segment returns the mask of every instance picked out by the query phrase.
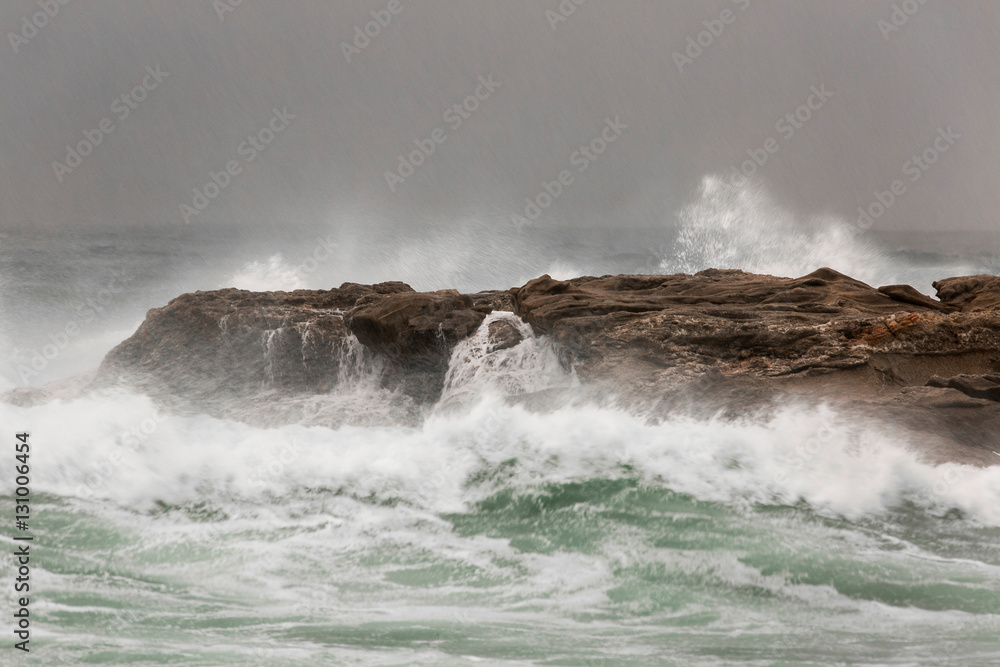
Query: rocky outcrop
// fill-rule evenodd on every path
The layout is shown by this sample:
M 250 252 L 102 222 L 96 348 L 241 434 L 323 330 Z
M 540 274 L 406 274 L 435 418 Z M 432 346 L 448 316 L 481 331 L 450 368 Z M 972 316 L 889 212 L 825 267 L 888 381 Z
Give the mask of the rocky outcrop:
M 986 307 L 989 284 L 978 282 L 946 305 L 899 285 L 878 290 L 830 269 L 821 269 L 797 280 L 749 274 L 735 270 L 709 270 L 693 275 L 588 277 L 559 282 L 545 275 L 513 291 L 515 312 L 540 332 L 549 334 L 565 348 L 568 360 L 586 377 L 596 379 L 613 375 L 626 358 L 631 365 L 646 365 L 651 373 L 666 368 L 673 375 L 698 375 L 713 367 L 730 376 L 742 375 L 763 378 L 798 377 L 865 368 L 869 374 L 904 384 L 924 385 L 939 367 L 942 373 L 1000 371 L 1000 316 Z M 939 283 L 958 293 L 956 279 Z
M 137 332 L 107 355 L 91 386 L 127 383 L 165 400 L 184 401 L 204 411 L 231 414 L 215 407 L 234 400 L 263 415 L 274 401 L 330 393 L 362 353 L 378 368 L 378 383 L 416 405 L 429 406 L 439 399 L 454 347 L 474 333 L 493 310 L 513 310 L 539 334 L 550 338 L 563 363 L 583 384 L 575 390 L 597 400 L 639 407 L 653 414 L 679 410 L 706 415 L 737 415 L 797 398 L 840 401 L 853 410 L 962 444 L 962 448 L 937 447 L 937 460 L 958 460 L 979 465 L 1000 463 L 1000 321 L 1000 278 L 989 275 L 952 278 L 936 282 L 937 300 L 902 284 L 876 289 L 826 267 L 795 280 L 731 270 L 708 270 L 697 274 L 582 277 L 560 282 L 546 275 L 508 291 L 462 294 L 454 290 L 420 293 L 399 282 L 364 285 L 348 283 L 331 290 L 255 293 L 232 289 L 186 294 L 151 312 Z M 491 318 L 482 354 L 500 353 L 520 345 L 526 334 L 509 320 Z M 32 403 L 45 397 L 25 390 L 6 399 Z M 551 393 L 541 402 L 563 400 Z
M 422 403 L 433 403 L 441 394 L 451 352 L 456 344 L 473 333 L 493 309 L 495 298 L 491 294 L 463 295 L 453 289 L 427 293 L 408 292 L 362 298 L 346 316 L 345 324 L 362 345 L 386 362 L 386 369 L 382 376 L 384 385 L 396 389 Z
M 336 289 L 257 293 L 234 289 L 185 294 L 150 312 L 136 333 L 109 353 L 100 367 L 95 386 L 124 382 L 154 394 L 206 406 L 234 398 L 255 396 L 263 392 L 315 394 L 329 392 L 341 375 L 341 368 L 354 338 L 385 365 L 384 384 L 425 402 L 432 402 L 440 392 L 450 353 L 456 343 L 471 334 L 494 308 L 510 304 L 510 295 L 496 291 L 464 296 L 453 290 L 419 294 L 402 282 L 367 285 L 347 283 Z
M 931 387 L 955 389 L 970 397 L 992 401 L 1000 402 L 1000 375 L 967 375 L 964 374 L 949 378 L 938 376 L 933 376 L 926 386 Z
M 451 289 L 428 293 L 405 292 L 382 297 L 366 297 L 349 313 L 347 325 L 361 343 L 378 354 L 397 364 L 409 366 L 415 369 L 445 372 L 449 351 L 455 344 L 475 331 L 490 311 L 474 310 L 472 298 Z
M 940 300 L 947 305 L 969 312 L 989 310 L 1000 308 L 1000 277 L 988 275 L 979 275 L 975 276 L 952 278 L 932 283 Z
M 681 410 L 707 416 L 720 413 L 734 417 L 758 409 L 769 409 L 793 399 L 839 402 L 858 414 L 899 425 L 926 444 L 923 454 L 935 462 L 954 461 L 976 465 L 1000 465 L 1000 403 L 996 402 L 1000 363 L 1000 304 L 996 302 L 1000 280 L 987 275 L 936 282 L 941 300 L 934 300 L 905 285 L 876 289 L 830 269 L 821 269 L 797 280 L 710 269 L 694 275 L 583 277 L 561 282 L 544 276 L 512 291 L 515 313 L 559 343 L 565 360 L 585 383 L 617 394 L 626 402 L 665 412 Z
M 255 395 L 265 388 L 313 392 L 327 392 L 336 379 L 341 355 L 337 353 L 349 334 L 342 315 L 362 299 L 413 291 L 404 283 L 385 283 L 371 286 L 346 284 L 335 290 L 256 293 L 234 289 L 186 294 L 170 301 L 166 306 L 151 310 L 135 334 L 112 350 L 104 359 L 96 383 L 107 384 L 120 381 L 139 386 L 154 393 L 180 397 L 196 402 L 212 401 L 220 397 Z
M 880 287 L 878 291 L 895 300 L 903 303 L 920 306 L 941 312 L 953 312 L 960 309 L 958 307 L 935 300 L 919 292 L 911 286 L 907 285 L 892 285 Z

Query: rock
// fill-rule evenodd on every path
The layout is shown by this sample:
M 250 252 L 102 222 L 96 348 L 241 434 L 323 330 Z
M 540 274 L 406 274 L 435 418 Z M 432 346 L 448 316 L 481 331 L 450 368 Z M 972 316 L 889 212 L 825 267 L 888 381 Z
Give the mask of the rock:
M 454 290 L 443 290 L 429 293 L 402 293 L 367 299 L 350 311 L 346 319 L 347 326 L 362 344 L 389 364 L 384 377 L 386 385 L 398 390 L 422 404 L 431 404 L 440 397 L 451 353 L 457 343 L 474 332 L 486 317 L 488 305 L 477 308 L 475 300 Z
M 524 340 L 524 336 L 517 326 L 509 321 L 505 320 L 496 320 L 491 322 L 488 328 L 489 348 L 489 352 L 512 348 Z
M 938 297 L 942 302 L 966 312 L 975 312 L 1000 308 L 1000 277 L 988 275 L 978 275 L 965 277 L 949 278 L 932 284 L 937 291 Z
M 470 295 L 473 302 L 473 308 L 478 311 L 487 314 L 496 311 L 500 311 L 513 312 L 513 297 L 509 290 L 502 291 L 485 291 Z
M 386 296 L 372 302 L 360 305 L 351 310 L 347 319 L 347 326 L 362 344 L 393 362 L 407 367 L 444 370 L 451 351 L 455 344 L 475 331 L 485 318 L 485 314 L 473 308 L 473 299 L 452 289 L 426 293 L 399 293 Z
M 927 383 L 928 387 L 950 388 L 955 389 L 970 397 L 974 398 L 1000 402 L 1000 375 L 971 375 L 963 374 L 948 378 L 937 376 L 932 377 Z
M 551 331 L 557 322 L 579 317 L 666 312 L 734 321 L 750 321 L 762 314 L 793 320 L 815 322 L 828 321 L 836 314 L 890 314 L 901 310 L 898 302 L 862 283 L 830 269 L 821 269 L 797 280 L 755 275 L 736 270 L 707 270 L 694 275 L 585 277 L 566 281 L 556 281 L 547 276 L 529 282 L 524 287 L 513 290 L 515 311 L 531 324 L 544 331 Z
M 944 312 L 952 312 L 959 309 L 954 306 L 936 301 L 925 295 L 919 292 L 911 286 L 907 285 L 892 285 L 880 287 L 878 291 L 900 302 L 927 307 Z
M 937 302 L 920 303 L 905 290 L 890 289 L 896 298 L 830 269 L 821 269 L 799 279 L 754 275 L 735 270 L 707 270 L 695 275 L 586 277 L 560 282 L 544 276 L 513 291 L 515 311 L 541 333 L 549 334 L 565 348 L 567 359 L 586 378 L 613 376 L 625 357 L 644 359 L 649 367 L 718 367 L 724 374 L 769 377 L 828 372 L 874 365 L 880 354 L 924 358 L 926 368 L 914 368 L 905 382 L 922 384 L 934 374 L 935 356 L 963 356 L 971 369 L 1000 350 L 1000 318 L 993 314 L 944 314 Z
M 845 404 L 872 417 L 912 430 L 912 441 L 924 443 L 922 453 L 935 462 L 953 460 L 978 465 L 1000 464 L 1000 406 L 983 398 L 995 396 L 990 373 L 1000 373 L 1000 307 L 989 307 L 989 280 L 949 280 L 942 296 L 972 294 L 966 301 L 939 303 L 905 286 L 891 286 L 878 290 L 827 268 L 797 279 L 712 270 L 693 275 L 584 277 L 562 282 L 544 276 L 512 291 L 516 312 L 540 333 L 550 334 L 561 346 L 564 360 L 589 386 L 601 386 L 621 403 L 633 407 L 655 405 L 666 415 L 678 411 L 698 415 L 739 415 L 805 399 Z M 923 387 L 935 374 L 949 378 L 934 387 Z M 962 376 L 977 375 L 975 382 Z
M 137 332 L 107 355 L 91 387 L 123 382 L 163 398 L 183 400 L 201 410 L 246 420 L 258 415 L 296 415 L 306 410 L 308 399 L 334 388 L 347 350 L 362 351 L 378 364 L 382 386 L 406 396 L 406 412 L 416 424 L 421 409 L 438 401 L 454 345 L 473 334 L 491 311 L 509 310 L 554 342 L 565 366 L 573 369 L 582 386 L 534 397 L 541 405 L 583 397 L 664 416 L 680 411 L 703 417 L 720 414 L 728 418 L 771 409 L 793 400 L 831 401 L 928 437 L 929 459 L 962 461 L 980 465 L 1000 463 L 1000 383 L 1000 278 L 989 276 L 952 278 L 935 283 L 940 302 L 901 284 L 876 289 L 826 267 L 796 279 L 750 274 L 737 270 L 707 270 L 696 274 L 583 277 L 562 281 L 543 276 L 515 289 L 466 295 L 450 289 L 419 294 L 403 283 L 345 284 L 334 290 L 254 293 L 231 289 L 184 295 L 149 313 Z M 524 337 L 516 322 L 497 318 L 488 327 L 489 353 L 518 345 Z M 25 404 L 47 400 L 58 394 L 48 390 L 10 392 L 5 399 Z M 240 410 L 218 407 L 228 400 Z
M 97 387 L 121 381 L 159 395 L 182 398 L 190 402 L 209 404 L 228 397 L 252 395 L 266 389 L 317 393 L 329 390 L 338 374 L 341 348 L 349 335 L 342 314 L 362 297 L 413 291 L 402 282 L 368 286 L 346 283 L 340 289 L 324 291 L 303 290 L 259 293 L 230 289 L 181 295 L 163 307 L 151 310 L 135 334 L 107 354 L 94 381 Z
M 283 398 L 295 394 L 322 394 L 333 389 L 353 337 L 384 363 L 383 384 L 425 403 L 433 402 L 440 393 L 450 353 L 455 344 L 472 333 L 495 306 L 510 305 L 510 294 L 490 291 L 470 296 L 451 290 L 419 294 L 403 283 L 393 282 L 368 286 L 345 282 L 339 289 L 257 293 L 231 289 L 181 295 L 162 308 L 151 310 L 137 332 L 107 355 L 93 384 L 97 387 L 123 382 L 165 399 L 177 399 L 209 410 L 228 402 L 274 391 Z

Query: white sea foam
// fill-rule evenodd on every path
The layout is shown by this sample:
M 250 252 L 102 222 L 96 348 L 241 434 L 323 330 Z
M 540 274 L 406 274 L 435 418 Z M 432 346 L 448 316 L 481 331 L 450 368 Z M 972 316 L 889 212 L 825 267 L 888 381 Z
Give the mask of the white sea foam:
M 573 384 L 573 378 L 562 366 L 549 339 L 536 336 L 529 325 L 511 312 L 495 311 L 487 316 L 475 333 L 456 345 L 451 357 L 440 404 L 447 405 L 457 402 L 474 403 L 485 395 L 512 396 Z M 523 340 L 512 348 L 494 350 L 489 333 L 490 327 L 494 322 L 510 324 L 520 335 Z
M 955 507 L 979 522 L 1000 526 L 1000 467 L 981 469 L 950 464 L 936 467 L 920 462 L 889 429 L 825 409 L 788 406 L 765 421 L 733 421 L 676 418 L 656 423 L 612 409 L 576 405 L 541 414 L 490 396 L 464 411 L 432 415 L 418 427 L 346 426 L 336 429 L 295 425 L 265 430 L 226 420 L 162 415 L 146 397 L 118 393 L 26 408 L 0 404 L 3 423 L 31 431 L 36 450 L 45 454 L 34 465 L 34 489 L 70 497 L 104 498 L 123 505 L 150 507 L 157 501 L 178 504 L 232 498 L 260 501 L 313 489 L 333 489 L 357 498 L 399 499 L 408 504 L 435 512 L 460 510 L 496 489 L 487 484 L 469 485 L 471 477 L 507 466 L 504 484 L 528 492 L 539 484 L 636 475 L 646 484 L 725 503 L 808 504 L 818 511 L 852 518 L 882 514 L 907 500 L 938 514 Z M 12 460 L 1 460 L 0 474 L 12 476 Z

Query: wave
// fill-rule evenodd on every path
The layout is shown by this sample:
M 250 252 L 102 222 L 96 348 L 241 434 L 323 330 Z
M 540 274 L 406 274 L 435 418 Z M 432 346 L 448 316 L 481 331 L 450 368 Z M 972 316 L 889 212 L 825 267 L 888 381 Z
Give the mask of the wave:
M 704 500 L 739 505 L 804 503 L 819 512 L 852 518 L 882 513 L 909 502 L 941 515 L 955 509 L 979 522 L 1000 526 L 1000 467 L 979 469 L 950 464 L 935 467 L 920 461 L 898 430 L 823 406 L 791 405 L 769 416 L 705 420 L 677 414 L 655 421 L 642 414 L 582 401 L 540 412 L 510 398 L 557 388 L 573 396 L 576 380 L 563 368 L 551 343 L 510 313 L 494 313 L 453 352 L 440 404 L 419 414 L 397 394 L 380 387 L 380 369 L 352 338 L 341 353 L 349 362 L 333 393 L 302 398 L 274 398 L 281 408 L 301 416 L 296 424 L 270 430 L 227 419 L 161 413 L 149 398 L 124 391 L 29 407 L 0 404 L 2 422 L 30 430 L 46 446 L 48 462 L 37 469 L 37 490 L 68 497 L 100 499 L 126 506 L 153 508 L 158 503 L 182 504 L 238 498 L 258 501 L 324 489 L 355 497 L 402 503 L 436 512 L 465 508 L 503 487 L 529 492 L 538 485 L 599 478 L 627 477 Z M 754 184 L 706 177 L 698 200 L 683 211 L 674 253 L 662 261 L 661 270 L 693 272 L 710 266 L 798 276 L 824 264 L 873 283 L 893 282 L 899 267 L 880 249 L 842 224 L 802 225 Z M 231 281 L 240 288 L 301 288 L 301 274 L 276 253 L 265 262 L 250 262 Z M 499 322 L 514 328 L 524 340 L 509 349 L 492 350 L 488 328 Z M 0 460 L 2 475 L 12 474 L 11 461 Z
M 955 510 L 980 523 L 1000 527 L 1000 466 L 986 469 L 950 464 L 935 467 L 921 462 L 893 430 L 826 407 L 788 406 L 766 418 L 732 420 L 674 417 L 656 422 L 615 409 L 579 403 L 542 413 L 488 394 L 462 410 L 436 411 L 416 426 L 344 426 L 334 429 L 297 424 L 271 430 L 207 416 L 180 416 L 161 413 L 149 398 L 132 394 L 112 393 L 28 408 L 0 404 L 1 421 L 32 432 L 33 440 L 46 451 L 45 464 L 35 467 L 35 490 L 70 498 L 95 499 L 148 510 L 157 506 L 240 501 L 260 502 L 305 494 L 342 495 L 381 503 L 396 502 L 435 513 L 464 510 L 501 489 L 529 493 L 538 486 L 596 479 L 634 479 L 646 486 L 687 494 L 697 499 L 739 506 L 806 504 L 816 512 L 855 519 L 883 514 L 910 503 L 940 516 Z M 0 475 L 13 476 L 12 461 L 0 461 Z

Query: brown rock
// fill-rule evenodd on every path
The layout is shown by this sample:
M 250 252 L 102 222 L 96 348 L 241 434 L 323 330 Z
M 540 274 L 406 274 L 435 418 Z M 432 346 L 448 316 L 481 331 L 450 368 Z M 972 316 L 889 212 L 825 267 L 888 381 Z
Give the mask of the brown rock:
M 496 320 L 491 322 L 488 328 L 489 346 L 489 351 L 493 351 L 507 349 L 514 347 L 524 340 L 524 337 L 520 330 L 512 323 L 506 320 Z
M 934 376 L 928 381 L 926 386 L 931 387 L 948 388 L 955 389 L 970 397 L 1000 402 L 1000 375 L 974 375 L 963 374 L 947 378 L 939 376 Z
M 1000 278 L 989 276 L 953 278 L 935 283 L 941 302 L 899 285 L 875 289 L 828 268 L 794 279 L 749 274 L 736 270 L 706 270 L 695 275 L 582 277 L 560 282 L 546 275 L 513 290 L 465 295 L 449 290 L 419 294 L 400 282 L 369 286 L 346 283 L 336 290 L 259 293 L 229 290 L 184 295 L 151 312 L 139 330 L 107 356 L 98 374 L 98 385 L 122 380 L 162 395 L 184 398 L 206 410 L 227 396 L 264 411 L 275 392 L 281 397 L 328 392 L 338 376 L 344 345 L 354 335 L 383 366 L 382 383 L 425 405 L 438 399 L 453 346 L 474 332 L 492 310 L 513 310 L 539 333 L 550 335 L 591 396 L 612 396 L 626 404 L 672 410 L 682 405 L 705 414 L 736 414 L 786 402 L 791 395 L 838 401 L 904 427 L 936 434 L 933 459 L 1000 464 L 1000 396 Z M 523 337 L 515 324 L 500 319 L 490 324 L 489 335 L 493 351 L 516 346 Z M 45 397 L 23 392 L 9 400 L 36 401 Z
M 137 332 L 106 355 L 95 382 L 99 385 L 122 381 L 139 386 L 154 394 L 182 397 L 191 402 L 208 403 L 229 396 L 245 396 L 267 389 L 312 393 L 328 391 L 337 375 L 341 347 L 349 333 L 343 322 L 343 313 L 360 298 L 413 290 L 401 282 L 368 286 L 346 283 L 339 290 L 303 290 L 259 293 L 233 289 L 184 294 L 161 308 L 150 310 Z
M 895 300 L 905 303 L 922 306 L 945 312 L 952 312 L 957 309 L 956 307 L 936 301 L 925 295 L 919 292 L 911 286 L 907 285 L 892 285 L 880 287 L 878 291 L 886 295 Z
M 964 312 L 975 312 L 1000 308 L 1000 277 L 988 275 L 973 276 L 952 278 L 934 282 L 933 286 L 937 291 L 938 297 L 942 302 L 960 309 Z
M 426 293 L 401 293 L 389 295 L 370 303 L 363 304 L 351 310 L 346 324 L 362 344 L 393 362 L 407 367 L 442 370 L 446 367 L 451 350 L 457 342 L 471 334 L 483 321 L 485 314 L 474 309 L 472 299 L 452 289 Z

